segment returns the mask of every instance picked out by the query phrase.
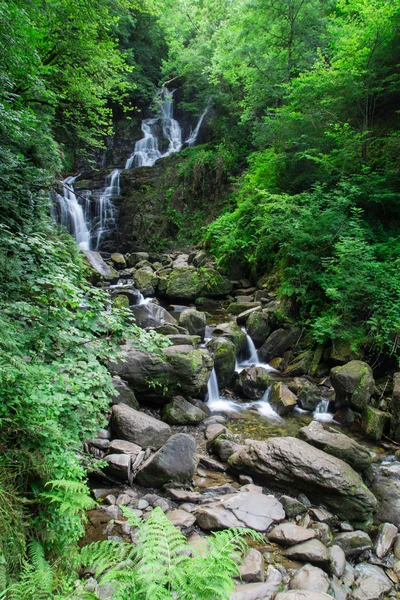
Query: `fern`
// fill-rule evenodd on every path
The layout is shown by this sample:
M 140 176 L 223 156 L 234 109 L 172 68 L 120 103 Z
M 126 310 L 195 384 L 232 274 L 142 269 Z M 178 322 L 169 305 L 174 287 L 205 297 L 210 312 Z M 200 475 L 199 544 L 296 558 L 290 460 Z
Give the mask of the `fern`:
M 42 492 L 41 498 L 57 504 L 61 514 L 67 513 L 72 516 L 79 515 L 83 517 L 85 512 L 97 506 L 96 502 L 89 496 L 89 489 L 85 483 L 69 480 L 52 480 L 47 483 L 46 487 L 51 487 L 51 492 Z
M 53 567 L 45 560 L 44 550 L 41 544 L 35 541 L 31 541 L 28 546 L 28 551 L 30 562 L 26 562 L 19 581 L 8 587 L 0 596 L 0 600 L 49 600 L 52 596 L 54 577 Z

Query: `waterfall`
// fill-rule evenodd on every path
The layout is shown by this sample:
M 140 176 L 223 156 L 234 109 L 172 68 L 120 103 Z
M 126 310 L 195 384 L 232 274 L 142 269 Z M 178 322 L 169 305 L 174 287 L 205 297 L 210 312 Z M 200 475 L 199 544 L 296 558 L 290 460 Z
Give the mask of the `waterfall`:
M 313 415 L 313 419 L 320 421 L 327 422 L 329 422 L 333 420 L 333 414 L 328 412 L 329 406 L 329 404 L 330 400 L 326 398 L 322 398 L 321 400 L 315 409 Z
M 85 205 L 85 210 L 79 202 L 74 191 L 73 184 L 76 178 L 77 177 L 68 177 L 62 182 L 63 186 L 63 196 L 57 193 L 57 199 L 60 209 L 60 223 L 67 228 L 75 238 L 79 247 L 83 250 L 90 250 L 90 234 L 85 217 L 86 207 Z
M 257 401 L 255 401 L 250 405 L 253 409 L 255 407 L 259 414 L 267 418 L 278 420 L 283 420 L 281 416 L 274 410 L 269 401 L 271 393 L 272 387 L 271 385 L 265 392 L 261 399 Z
M 218 381 L 215 369 L 213 369 L 210 376 L 207 387 L 207 404 L 211 411 L 222 412 L 239 412 L 240 408 L 239 404 L 221 397 L 219 391 Z
M 97 224 L 94 236 L 93 245 L 97 251 L 100 247 L 101 241 L 104 234 L 113 229 L 115 225 L 114 206 L 112 202 L 112 198 L 120 195 L 120 177 L 121 169 L 114 169 L 106 178 L 106 186 L 99 199 L 96 205 L 96 212 Z
M 196 126 L 194 130 L 193 130 L 185 141 L 185 143 L 189 146 L 193 146 L 196 142 L 200 128 L 209 108 L 209 101 L 207 105 L 207 106 L 200 117 Z
M 242 331 L 246 334 L 247 346 L 247 358 L 236 362 L 236 371 L 241 370 L 247 367 L 260 364 L 257 350 L 251 337 L 246 332 L 245 328 L 242 328 Z

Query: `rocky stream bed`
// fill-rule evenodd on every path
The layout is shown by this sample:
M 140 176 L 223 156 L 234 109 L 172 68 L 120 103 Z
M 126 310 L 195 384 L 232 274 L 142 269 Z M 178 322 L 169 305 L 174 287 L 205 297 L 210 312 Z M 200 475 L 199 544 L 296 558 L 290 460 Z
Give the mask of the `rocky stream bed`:
M 400 568 L 400 453 L 400 374 L 376 379 L 370 366 L 347 348 L 314 346 L 289 315 L 284 305 L 261 282 L 231 281 L 222 276 L 206 253 L 162 255 L 139 252 L 102 257 L 88 250 L 87 257 L 93 269 L 93 282 L 108 289 L 116 306 L 130 306 L 139 326 L 167 335 L 171 344 L 158 353 L 142 352 L 129 342 L 122 348 L 120 358 L 109 363 L 115 388 L 108 429 L 100 429 L 95 439 L 83 441 L 82 461 L 92 454 L 107 465 L 89 475 L 93 494 L 100 505 L 89 513 L 86 536 L 82 543 L 104 539 L 135 541 L 135 534 L 122 514 L 121 506 L 129 506 L 137 516 L 146 518 L 156 506 L 187 536 L 191 548 L 205 552 L 204 538 L 213 531 L 233 527 L 250 527 L 262 533 L 266 544 L 253 544 L 240 568 L 241 576 L 231 600 L 298 600 L 399 598 Z M 108 598 L 106 589 L 97 589 L 98 598 Z

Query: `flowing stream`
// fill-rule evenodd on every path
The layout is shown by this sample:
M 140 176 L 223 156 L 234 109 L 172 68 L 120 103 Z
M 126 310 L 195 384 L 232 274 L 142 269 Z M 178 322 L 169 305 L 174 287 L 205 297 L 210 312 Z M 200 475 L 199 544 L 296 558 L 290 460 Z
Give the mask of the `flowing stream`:
M 56 212 L 58 221 L 69 230 L 82 250 L 101 250 L 104 237 L 114 229 L 116 224 L 113 199 L 120 195 L 120 175 L 123 169 L 117 167 L 106 177 L 105 186 L 98 199 L 92 199 L 89 194 L 85 196 L 76 194 L 73 185 L 78 176 L 66 178 L 62 183 L 63 187 L 63 195 L 56 194 L 56 201 L 59 208 Z M 125 169 L 147 166 L 151 167 L 160 159 L 178 152 L 185 146 L 191 146 L 195 145 L 201 126 L 208 109 L 208 105 L 200 117 L 195 128 L 190 134 L 187 139 L 183 140 L 182 128 L 178 121 L 173 117 L 173 92 L 164 87 L 156 95 L 156 103 L 158 107 L 158 114 L 153 118 L 143 120 L 141 127 L 144 137 L 136 142 L 133 152 L 126 162 Z

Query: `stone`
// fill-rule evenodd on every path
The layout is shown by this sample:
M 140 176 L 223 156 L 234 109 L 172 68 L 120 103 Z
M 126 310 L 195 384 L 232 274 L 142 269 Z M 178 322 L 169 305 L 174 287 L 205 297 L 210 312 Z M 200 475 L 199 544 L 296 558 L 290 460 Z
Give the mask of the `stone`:
M 269 314 L 261 311 L 253 311 L 247 318 L 246 323 L 246 327 L 247 333 L 253 341 L 256 348 L 261 347 L 271 332 L 271 326 L 269 323 Z
M 180 489 L 168 488 L 168 495 L 174 500 L 181 502 L 201 502 L 203 496 L 198 492 L 194 492 Z
M 312 539 L 305 542 L 292 546 L 285 551 L 285 556 L 291 559 L 314 564 L 326 566 L 329 564 L 329 555 L 328 550 L 324 544 L 316 539 Z
M 236 358 L 236 348 L 233 341 L 224 337 L 216 337 L 209 341 L 206 346 L 214 360 L 214 366 L 220 388 L 223 389 L 232 383 L 235 372 Z
M 200 336 L 191 335 L 175 334 L 166 335 L 173 345 L 190 345 L 194 347 L 198 347 L 201 342 Z
M 106 429 L 102 429 L 102 428 L 97 430 L 97 438 L 106 439 L 111 440 L 112 436 L 110 431 Z
M 388 553 L 392 546 L 396 537 L 398 534 L 398 530 L 396 526 L 390 523 L 382 523 L 378 529 L 378 534 L 374 545 L 374 549 L 375 553 L 378 558 L 383 558 Z
M 133 502 L 133 498 L 129 495 L 125 493 L 121 493 L 123 494 L 119 494 L 117 499 L 116 500 L 116 504 L 119 506 L 126 506 L 132 503 Z
M 332 596 L 322 592 L 318 592 L 305 590 L 290 590 L 292 591 L 281 592 L 276 595 L 275 600 L 332 600 Z
M 168 299 L 181 300 L 194 300 L 198 297 L 216 297 L 228 295 L 232 289 L 232 284 L 214 269 L 203 268 L 202 270 L 190 267 L 175 268 L 167 275 L 165 288 L 162 292 Z
M 351 532 L 347 532 L 341 533 L 335 536 L 334 541 L 335 545 L 337 545 L 341 547 L 347 557 L 352 556 L 356 556 L 367 550 L 372 549 L 372 541 L 368 534 L 363 531 L 355 531 Z
M 95 438 L 90 440 L 89 444 L 100 450 L 105 451 L 109 448 L 110 444 L 110 441 L 106 439 L 99 438 Z
M 171 346 L 161 349 L 159 354 L 139 350 L 129 342 L 121 348 L 119 358 L 109 363 L 109 368 L 113 375 L 118 375 L 127 381 L 143 399 L 156 400 L 163 403 L 177 395 L 181 395 L 201 398 L 205 396 L 207 389 L 207 385 L 213 366 L 213 360 L 206 350 L 189 346 Z
M 224 529 L 244 527 L 244 524 L 238 519 L 235 516 L 232 512 L 219 503 L 214 503 L 216 504 L 201 505 L 195 513 L 197 526 L 206 531 L 211 531 Z
M 183 433 L 179 433 L 170 437 L 166 443 L 152 456 L 141 466 L 136 476 L 136 481 L 141 485 L 149 487 L 162 487 L 165 483 L 172 482 L 185 482 L 192 479 L 196 466 L 196 458 L 195 454 L 196 446 L 196 441 L 192 436 Z
M 362 419 L 361 428 L 367 437 L 375 441 L 379 441 L 382 437 L 383 433 L 387 433 L 389 430 L 391 417 L 389 413 L 382 411 L 370 406 L 366 406 L 362 415 Z
M 149 506 L 149 502 L 143 498 L 138 501 L 137 508 L 140 510 L 144 510 Z
M 273 522 L 281 521 L 286 517 L 281 503 L 272 495 L 266 495 L 254 492 L 244 493 L 240 492 L 224 502 L 225 507 L 233 511 L 236 517 L 242 521 L 248 527 L 260 531 L 266 531 Z
M 262 554 L 254 548 L 250 548 L 247 553 L 242 564 L 239 568 L 239 570 L 242 581 L 247 582 L 264 582 L 264 563 Z
M 98 252 L 87 250 L 83 250 L 87 260 L 94 271 L 96 271 L 104 280 L 114 282 L 118 281 L 118 273 L 115 269 L 111 267 L 106 263 Z
M 376 516 L 376 522 L 381 523 L 390 522 L 400 529 L 400 479 L 398 470 L 395 465 L 400 463 L 394 463 L 388 467 L 381 465 L 374 468 L 375 476 L 371 489 L 379 501 Z
M 223 323 L 216 326 L 212 334 L 215 336 L 226 338 L 230 340 L 234 343 L 236 349 L 236 353 L 240 353 L 244 351 L 247 347 L 247 341 L 246 334 L 242 330 L 236 323 L 232 322 Z
M 379 600 L 383 595 L 391 590 L 393 586 L 391 582 L 381 567 L 364 562 L 359 564 L 355 567 L 356 577 L 356 581 L 352 593 L 352 599 L 357 600 Z
M 135 455 L 135 456 L 141 451 L 141 447 L 131 442 L 124 440 L 114 439 L 110 444 L 110 453 L 117 453 Z
M 134 252 L 132 253 L 126 254 L 125 258 L 127 266 L 130 267 L 134 267 L 140 262 L 144 260 L 148 260 L 150 255 L 146 252 Z
M 233 440 L 227 439 L 223 436 L 220 436 L 213 440 L 211 446 L 212 450 L 224 463 L 235 453 L 244 448 L 244 446 L 239 444 Z
M 363 472 L 371 470 L 372 457 L 368 449 L 346 435 L 330 427 L 324 427 L 323 424 L 317 421 L 313 421 L 306 427 L 300 428 L 297 435 L 301 439 L 321 450 L 344 461 L 350 465 L 354 470 Z
M 285 546 L 289 546 L 301 543 L 316 537 L 316 532 L 310 529 L 305 528 L 288 522 L 289 523 L 283 523 L 273 528 L 268 534 L 269 540 L 273 541 Z
M 113 295 L 113 307 L 117 309 L 128 308 L 130 305 L 130 295 L 124 294 L 117 294 Z M 133 296 L 132 294 L 132 298 L 133 300 Z
M 346 556 L 342 548 L 336 544 L 334 544 L 328 548 L 330 565 L 330 570 L 332 574 L 339 578 L 343 576 L 346 566 Z
M 321 392 L 319 387 L 306 379 L 302 377 L 303 378 L 295 378 L 294 382 L 295 382 L 297 388 L 296 392 L 298 403 L 302 409 L 310 411 L 316 410 L 315 409 L 321 400 Z
M 235 386 L 235 390 L 240 396 L 244 396 L 249 399 L 260 399 L 268 388 L 270 383 L 270 378 L 268 370 L 263 367 L 253 365 L 243 369 L 241 371 L 237 376 Z
M 331 544 L 332 538 L 333 537 L 328 524 L 326 523 L 322 523 L 318 522 L 316 523 L 312 523 L 311 525 L 311 529 L 316 532 L 316 534 L 318 538 L 324 545 L 328 546 Z
M 237 473 L 246 473 L 253 477 L 257 482 L 279 490 L 286 491 L 289 486 L 293 493 L 306 492 L 308 496 L 318 504 L 322 503 L 332 510 L 343 519 L 349 520 L 356 523 L 369 523 L 377 506 L 377 500 L 363 483 L 359 475 L 346 463 L 296 438 L 290 437 L 271 438 L 264 441 L 246 440 L 246 446 L 229 457 L 228 464 L 231 469 Z
M 200 336 L 201 340 L 204 340 L 206 324 L 206 314 L 197 310 L 192 308 L 187 309 L 182 311 L 179 317 L 179 325 L 186 328 L 190 335 Z
M 293 328 L 291 327 L 286 329 L 278 329 L 269 335 L 269 336 L 262 346 L 260 347 L 258 352 L 260 360 L 264 362 L 268 362 L 273 358 L 282 356 L 284 352 L 293 346 L 298 340 L 301 334 L 301 330 L 298 328 Z
M 230 294 L 233 288 L 232 284 L 227 278 L 223 276 L 216 270 L 212 268 L 208 268 L 204 267 L 202 272 L 206 283 L 204 288 L 201 294 L 206 297 L 224 297 Z
M 282 575 L 278 570 L 270 565 L 267 575 L 265 583 L 259 583 L 237 584 L 235 590 L 231 595 L 229 600 L 271 600 L 276 597 L 276 595 L 281 585 L 282 579 Z
M 157 331 L 166 335 L 169 333 L 178 333 L 177 322 L 175 318 L 164 308 L 155 303 L 149 302 L 150 303 L 137 305 L 132 307 L 131 310 L 134 316 L 137 325 L 142 328 L 148 328 L 150 327 L 155 328 L 164 327 L 163 331 L 159 330 Z M 174 329 L 164 329 L 168 326 L 174 326 Z
M 366 363 L 358 360 L 354 360 L 342 366 L 335 367 L 331 370 L 330 377 L 331 383 L 335 390 L 336 396 L 336 400 L 340 406 L 348 406 L 357 411 L 362 411 L 368 404 L 374 389 L 375 384 L 371 367 Z
M 280 501 L 283 507 L 288 518 L 293 518 L 307 511 L 307 507 L 302 503 L 295 499 L 284 495 L 280 497 Z
M 391 408 L 391 420 L 390 435 L 393 440 L 400 443 L 400 372 L 393 375 L 393 388 Z
M 351 593 L 351 589 L 343 583 L 333 574 L 331 581 L 331 587 L 330 591 L 333 596 L 336 600 L 349 600 Z
M 97 585 L 96 590 L 96 597 L 100 600 L 110 600 L 114 597 L 117 590 L 116 586 L 108 583 L 104 583 L 106 584 Z
M 195 425 L 204 421 L 207 415 L 200 409 L 193 405 L 181 396 L 175 396 L 172 400 L 172 402 L 164 406 L 162 413 L 162 419 L 168 423 L 176 425 L 187 424 Z
M 105 468 L 105 472 L 119 479 L 123 480 L 127 480 L 129 479 L 131 463 L 131 456 L 123 454 L 110 454 L 104 459 L 107 461 L 107 465 Z
M 133 391 L 128 386 L 127 382 L 123 381 L 119 376 L 115 376 L 112 378 L 112 382 L 115 392 L 112 397 L 112 405 L 116 404 L 123 403 L 135 409 L 139 409 L 139 404 Z
M 158 285 L 158 278 L 153 271 L 149 268 L 140 268 L 135 271 L 133 275 L 133 279 L 136 287 L 145 297 L 154 296 L 156 290 Z
M 276 382 L 272 384 L 270 394 L 268 400 L 271 405 L 275 411 L 281 416 L 287 415 L 294 409 L 297 404 L 297 400 L 296 396 L 292 393 L 286 385 L 281 382 Z
M 173 525 L 179 528 L 187 528 L 192 526 L 196 522 L 196 517 L 192 514 L 181 509 L 177 509 L 173 510 L 166 511 L 166 516 Z
M 126 262 L 123 254 L 116 252 L 112 253 L 110 258 L 113 263 L 113 264 L 117 270 L 121 270 L 126 268 Z
M 225 426 L 220 423 L 215 423 L 208 425 L 205 431 L 205 436 L 206 440 L 212 441 L 215 438 L 221 434 L 226 432 L 227 430 Z
M 146 414 L 135 410 L 124 404 L 119 404 L 112 407 L 112 416 L 111 421 L 112 429 L 119 438 L 132 442 L 143 448 L 157 449 L 165 443 L 172 434 L 169 425 Z
M 397 535 L 394 541 L 393 550 L 394 555 L 396 559 L 400 559 L 400 535 Z
M 261 310 L 261 303 L 252 301 L 250 302 L 233 302 L 228 305 L 225 312 L 234 316 L 238 316 L 242 314 L 242 313 L 246 313 L 251 314 L 247 311 L 257 309 Z M 243 321 L 242 319 L 242 323 L 246 322 L 247 314 Z
M 192 533 L 187 539 L 187 543 L 193 551 L 194 556 L 205 556 L 208 554 L 209 550 L 208 544 L 206 538 L 196 533 Z
M 311 370 L 314 353 L 310 349 L 297 355 L 290 363 L 284 371 L 284 375 L 290 377 L 296 377 L 308 374 Z
M 241 304 L 245 303 L 252 306 L 253 308 L 248 309 L 236 316 L 236 322 L 240 327 L 246 324 L 248 318 L 251 314 L 261 312 L 262 308 L 259 303 L 255 303 L 252 297 L 241 296 L 236 298 L 236 302 Z
M 330 582 L 329 578 L 325 572 L 319 568 L 311 565 L 307 564 L 300 569 L 299 569 L 291 580 L 289 586 L 290 590 L 304 590 L 318 592 L 327 593 L 330 586 Z
M 224 465 L 217 461 L 207 456 L 203 455 L 198 455 L 199 464 L 208 469 L 213 471 L 220 472 L 225 472 L 226 468 L 225 465 Z

